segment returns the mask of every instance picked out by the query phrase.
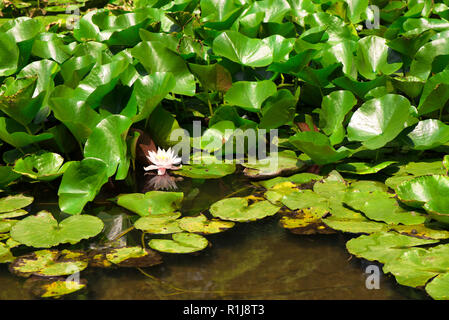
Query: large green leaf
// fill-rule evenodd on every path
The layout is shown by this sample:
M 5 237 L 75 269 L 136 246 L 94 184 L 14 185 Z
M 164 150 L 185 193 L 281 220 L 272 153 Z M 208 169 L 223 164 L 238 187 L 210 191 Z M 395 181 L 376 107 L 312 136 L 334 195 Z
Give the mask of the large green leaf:
M 126 178 L 130 162 L 127 152 L 126 136 L 132 123 L 131 119 L 120 115 L 111 115 L 100 121 L 87 140 L 84 149 L 84 156 L 102 160 L 107 166 L 107 176 L 110 177 L 117 171 L 116 179 L 119 180 Z
M 235 82 L 232 86 L 226 93 L 224 97 L 225 102 L 229 104 L 238 106 L 248 111 L 255 112 L 259 112 L 263 102 L 269 97 L 275 94 L 277 92 L 275 83 L 269 80 L 255 82 L 243 81 Z
M 382 147 L 396 137 L 405 127 L 406 123 L 410 116 L 410 103 L 404 96 L 393 94 L 388 94 L 382 97 L 369 100 L 362 105 L 353 115 L 347 128 L 349 141 L 361 141 L 369 149 L 376 149 Z
M 61 183 L 58 190 L 59 202 L 59 206 L 62 211 L 71 214 L 80 214 L 87 202 L 92 201 L 95 197 L 104 183 L 106 183 L 108 179 L 108 166 L 104 161 L 94 158 L 85 158 L 81 161 L 73 162 L 66 170 L 63 175 Z
M 388 47 L 386 44 L 386 39 L 376 36 L 367 36 L 358 41 L 357 58 L 357 64 L 358 72 L 367 79 L 371 80 L 375 79 L 378 75 L 384 74 L 388 75 L 398 70 L 402 65 L 402 63 L 387 64 L 388 52 Z
M 344 138 L 345 134 L 343 123 L 346 115 L 358 101 L 350 91 L 342 90 L 340 91 L 335 91 L 323 98 L 320 114 L 320 126 L 329 137 L 331 144 L 334 145 L 342 142 Z
M 184 59 L 172 51 L 162 45 L 157 41 L 144 41 L 135 46 L 131 51 L 132 55 L 139 60 L 139 61 L 149 73 L 162 72 L 171 72 L 175 78 L 176 82 L 172 92 L 189 96 L 194 96 L 196 88 L 194 76 L 190 72 Z
M 14 170 L 15 172 L 28 177 L 32 179 L 46 181 L 50 181 L 55 179 L 62 175 L 67 167 L 71 162 L 67 163 L 63 166 L 64 158 L 58 154 L 49 152 L 42 152 L 44 153 L 35 154 L 26 156 L 17 160 L 14 165 Z
M 259 39 L 251 39 L 236 31 L 225 31 L 214 39 L 212 47 L 215 54 L 225 57 L 232 61 L 245 65 L 253 67 L 261 67 L 269 65 L 273 62 L 273 53 L 270 47 L 261 40 Z
M 337 151 L 333 148 L 330 141 L 328 137 L 321 133 L 313 131 L 305 131 L 297 133 L 289 138 L 289 142 L 302 151 L 308 155 L 315 163 L 320 164 L 325 164 L 332 163 L 338 161 L 347 157 L 351 154 L 350 150 L 344 147 L 340 147 Z
M 42 141 L 51 139 L 54 136 L 50 133 L 43 133 L 35 135 L 28 133 L 26 129 L 18 123 L 11 119 L 10 118 L 0 117 L 0 139 L 13 146 L 19 148 L 35 143 Z
M 0 76 L 8 76 L 14 73 L 17 69 L 19 58 L 19 49 L 16 44 L 12 36 L 2 32 L 0 35 Z
M 406 137 L 406 142 L 410 144 L 414 149 L 419 150 L 423 150 L 432 149 L 437 147 L 448 142 L 449 140 L 449 126 L 438 120 L 434 119 L 428 119 L 426 120 L 420 121 Z

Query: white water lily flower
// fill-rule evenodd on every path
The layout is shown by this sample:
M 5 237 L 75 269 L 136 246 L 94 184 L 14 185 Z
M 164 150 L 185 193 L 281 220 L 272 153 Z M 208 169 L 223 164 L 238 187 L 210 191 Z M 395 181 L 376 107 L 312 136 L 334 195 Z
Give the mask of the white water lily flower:
M 166 172 L 166 170 L 175 170 L 180 169 L 182 165 L 174 166 L 180 164 L 182 159 L 176 156 L 173 149 L 169 148 L 168 150 L 165 150 L 158 148 L 157 152 L 151 151 L 148 152 L 147 159 L 154 165 L 150 165 L 144 168 L 145 171 L 158 170 L 158 175 L 164 175 Z

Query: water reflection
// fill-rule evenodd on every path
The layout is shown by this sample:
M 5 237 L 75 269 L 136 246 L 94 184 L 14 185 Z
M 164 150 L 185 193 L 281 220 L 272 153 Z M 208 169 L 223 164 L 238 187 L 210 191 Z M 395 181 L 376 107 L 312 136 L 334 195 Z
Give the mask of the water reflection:
M 170 174 L 159 175 L 155 175 L 148 173 L 144 176 L 148 177 L 146 181 L 145 181 L 143 193 L 152 190 L 175 190 L 178 188 L 176 182 L 182 180 L 182 178 L 178 177 L 178 178 L 168 175 Z

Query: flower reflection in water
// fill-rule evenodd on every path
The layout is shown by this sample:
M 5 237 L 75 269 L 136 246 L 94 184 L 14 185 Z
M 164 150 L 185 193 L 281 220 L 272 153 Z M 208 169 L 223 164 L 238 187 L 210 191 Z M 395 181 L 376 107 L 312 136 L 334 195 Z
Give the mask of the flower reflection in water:
M 144 188 L 144 192 L 151 190 L 173 190 L 177 189 L 177 186 L 176 181 L 179 181 L 183 179 L 181 178 L 176 178 L 167 174 L 163 174 L 165 175 L 149 175 L 150 177 L 146 182 Z

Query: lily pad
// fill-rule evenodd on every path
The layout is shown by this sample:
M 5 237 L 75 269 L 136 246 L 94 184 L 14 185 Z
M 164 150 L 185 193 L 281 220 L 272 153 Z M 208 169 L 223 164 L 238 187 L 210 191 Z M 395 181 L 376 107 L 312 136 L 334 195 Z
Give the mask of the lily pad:
M 102 231 L 104 225 L 100 218 L 89 215 L 82 215 L 72 216 L 58 223 L 50 213 L 46 211 L 41 211 L 36 215 L 27 217 L 15 224 L 11 231 L 11 236 L 14 240 L 26 245 L 39 248 L 49 248 L 62 243 L 69 243 L 73 244 L 77 243 L 83 239 L 94 237 Z
M 321 176 L 316 174 L 304 172 L 305 173 L 300 173 L 287 177 L 277 177 L 267 180 L 257 182 L 258 186 L 259 185 L 267 189 L 273 188 L 272 187 L 283 182 L 290 182 L 299 185 L 308 183 L 319 180 L 322 178 Z
M 415 246 L 437 243 L 439 240 L 418 239 L 420 238 L 411 237 L 393 232 L 382 232 L 380 233 L 374 233 L 370 235 L 365 235 L 349 240 L 346 244 L 348 251 L 358 257 L 367 259 L 368 260 L 375 260 L 384 263 L 395 260 L 404 252 Z
M 248 199 L 236 197 L 234 198 L 223 199 L 214 203 L 210 208 L 210 213 L 215 217 L 225 220 L 240 222 L 244 222 L 255 221 L 276 214 L 279 210 L 281 208 L 265 200 L 256 202 L 250 205 L 249 206 Z
M 43 153 L 30 155 L 23 158 L 18 159 L 15 163 L 13 170 L 17 173 L 30 177 L 32 179 L 46 181 L 50 181 L 55 179 L 64 173 L 65 170 L 70 163 L 67 163 L 63 166 L 64 159 L 58 154 L 49 152 Z
M 1 198 L 0 199 L 0 212 L 5 213 L 3 212 L 8 212 L 15 211 L 19 209 L 21 209 L 29 205 L 33 202 L 34 198 L 29 196 L 26 196 L 22 194 L 17 194 L 19 195 L 14 195 Z
M 270 153 L 267 158 L 254 161 L 255 163 L 248 162 L 241 165 L 245 167 L 244 172 L 245 175 L 251 178 L 264 178 L 276 176 L 280 175 L 291 174 L 297 172 L 305 167 L 305 163 L 298 159 L 296 153 L 290 150 L 286 150 L 276 153 Z
M 407 225 L 411 225 L 423 223 L 426 219 L 425 216 L 415 211 L 409 211 L 400 207 L 396 199 L 392 198 L 392 195 L 384 192 L 379 192 L 355 192 L 347 194 L 344 200 L 345 204 L 354 209 L 362 212 L 369 218 L 373 220 L 385 222 L 389 224 L 397 224 L 401 223 Z
M 229 164 L 213 163 L 209 164 L 203 163 L 197 163 L 199 164 L 191 163 L 193 164 L 183 165 L 181 169 L 174 172 L 179 175 L 191 178 L 198 179 L 213 179 L 220 178 L 235 172 L 236 168 L 234 164 Z
M 323 216 L 329 212 L 325 209 L 321 208 L 311 208 L 307 208 L 297 211 L 292 212 L 287 215 L 282 217 L 279 222 L 282 227 L 292 232 L 292 233 L 305 235 L 312 234 L 330 234 L 335 233 L 335 231 L 327 227 L 322 221 Z
M 144 194 L 140 193 L 123 194 L 114 199 L 118 205 L 138 214 L 143 217 L 150 215 L 156 215 L 172 213 L 179 209 L 183 198 L 183 192 L 177 192 L 155 191 L 151 191 Z
M 370 164 L 372 163 L 358 162 L 349 163 L 341 164 L 337 165 L 336 169 L 340 172 L 344 172 L 349 173 L 362 175 L 369 174 L 373 174 L 378 172 L 395 163 L 397 163 L 394 161 L 385 161 L 385 162 Z
M 14 257 L 10 251 L 10 248 L 9 248 L 2 243 L 0 243 L 0 263 L 6 263 L 14 261 L 15 258 Z
M 184 231 L 180 227 L 178 218 L 180 217 L 180 213 L 175 212 L 175 213 L 160 214 L 156 215 L 151 215 L 139 218 L 134 225 L 136 229 L 142 230 L 147 233 L 156 234 L 168 234 L 175 233 Z
M 85 269 L 88 265 L 87 257 L 81 252 L 65 250 L 60 252 L 56 250 L 40 250 L 23 256 L 17 257 L 15 261 L 11 264 L 9 268 L 11 272 L 19 276 L 28 277 L 31 275 L 45 276 L 47 277 L 69 275 L 79 272 Z
M 56 298 L 76 292 L 86 287 L 87 281 L 81 278 L 80 281 L 69 280 L 62 277 L 51 278 L 31 277 L 25 283 L 25 287 L 35 296 L 41 298 Z
M 200 235 L 195 234 L 191 233 L 186 233 L 176 233 L 171 236 L 173 240 L 161 239 L 154 239 L 150 240 L 149 245 L 153 249 L 161 252 L 170 253 L 191 253 L 203 250 L 207 247 L 209 243 L 207 239 Z
M 233 227 L 235 224 L 234 222 L 224 221 L 217 219 L 208 220 L 207 217 L 201 214 L 201 215 L 194 217 L 185 217 L 179 220 L 179 227 L 184 230 L 190 233 L 211 234 L 219 233 L 227 230 Z

